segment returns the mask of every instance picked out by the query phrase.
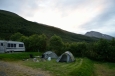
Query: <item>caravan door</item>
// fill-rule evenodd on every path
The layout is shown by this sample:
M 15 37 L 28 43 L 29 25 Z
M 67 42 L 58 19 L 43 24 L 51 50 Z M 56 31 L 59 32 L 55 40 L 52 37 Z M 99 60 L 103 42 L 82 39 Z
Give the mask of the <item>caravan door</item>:
M 0 42 L 0 53 L 4 53 L 5 51 L 5 47 L 4 42 Z

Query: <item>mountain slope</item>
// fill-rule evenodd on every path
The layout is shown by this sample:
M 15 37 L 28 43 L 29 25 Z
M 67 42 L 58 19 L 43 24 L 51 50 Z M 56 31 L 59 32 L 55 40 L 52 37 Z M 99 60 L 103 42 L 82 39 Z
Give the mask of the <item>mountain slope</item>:
M 99 32 L 93 31 L 89 31 L 91 32 L 87 32 L 85 35 L 90 37 L 94 37 L 106 39 L 110 39 L 109 40 L 113 38 L 114 37 L 104 34 L 103 34 Z
M 69 32 L 65 31 L 61 29 L 49 26 L 42 24 L 37 23 L 25 20 L 25 19 L 19 16 L 18 15 L 11 12 L 6 11 L 2 10 L 0 10 L 0 38 L 9 39 L 11 35 L 17 32 L 19 32 L 27 36 L 29 36 L 33 34 L 43 34 L 43 33 L 47 35 L 49 37 L 50 37 L 55 34 L 60 36 L 65 41 L 84 41 L 91 42 L 97 40 L 96 38 L 93 38 L 82 35 Z

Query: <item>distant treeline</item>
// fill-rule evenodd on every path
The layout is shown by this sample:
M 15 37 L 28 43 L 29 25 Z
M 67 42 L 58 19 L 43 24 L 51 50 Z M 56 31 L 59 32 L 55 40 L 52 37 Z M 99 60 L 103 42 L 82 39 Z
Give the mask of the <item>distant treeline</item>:
M 75 55 L 73 56 L 80 57 L 87 57 L 94 60 L 104 61 L 108 61 L 115 62 L 115 39 L 109 40 L 101 39 L 97 41 L 89 43 L 87 42 L 64 42 L 60 36 L 54 35 L 51 37 L 50 38 L 48 37 L 44 34 L 39 35 L 35 34 L 34 34 L 30 36 L 25 36 L 22 34 L 18 32 L 18 33 L 13 34 L 10 38 L 12 40 L 17 41 L 21 41 L 25 43 L 26 51 L 35 51 L 44 52 L 48 50 L 51 50 L 55 52 L 59 55 L 66 51 L 70 51 Z

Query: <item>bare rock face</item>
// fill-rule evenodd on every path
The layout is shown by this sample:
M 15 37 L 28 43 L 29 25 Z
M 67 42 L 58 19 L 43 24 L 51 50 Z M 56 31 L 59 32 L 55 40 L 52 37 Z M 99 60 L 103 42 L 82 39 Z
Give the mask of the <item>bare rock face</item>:
M 99 38 L 108 39 L 110 40 L 114 37 L 104 34 L 103 34 L 99 32 L 93 31 L 89 31 L 91 32 L 88 32 L 84 35 L 91 37 L 95 37 Z

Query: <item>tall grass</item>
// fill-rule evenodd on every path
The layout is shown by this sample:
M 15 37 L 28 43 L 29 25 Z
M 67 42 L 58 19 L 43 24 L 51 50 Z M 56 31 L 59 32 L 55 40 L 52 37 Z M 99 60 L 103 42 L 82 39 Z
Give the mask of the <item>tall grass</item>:
M 70 73 L 70 75 L 75 76 L 91 76 L 93 73 L 93 62 L 90 60 L 86 58 L 85 58 L 80 62 L 79 66 L 74 68 Z

